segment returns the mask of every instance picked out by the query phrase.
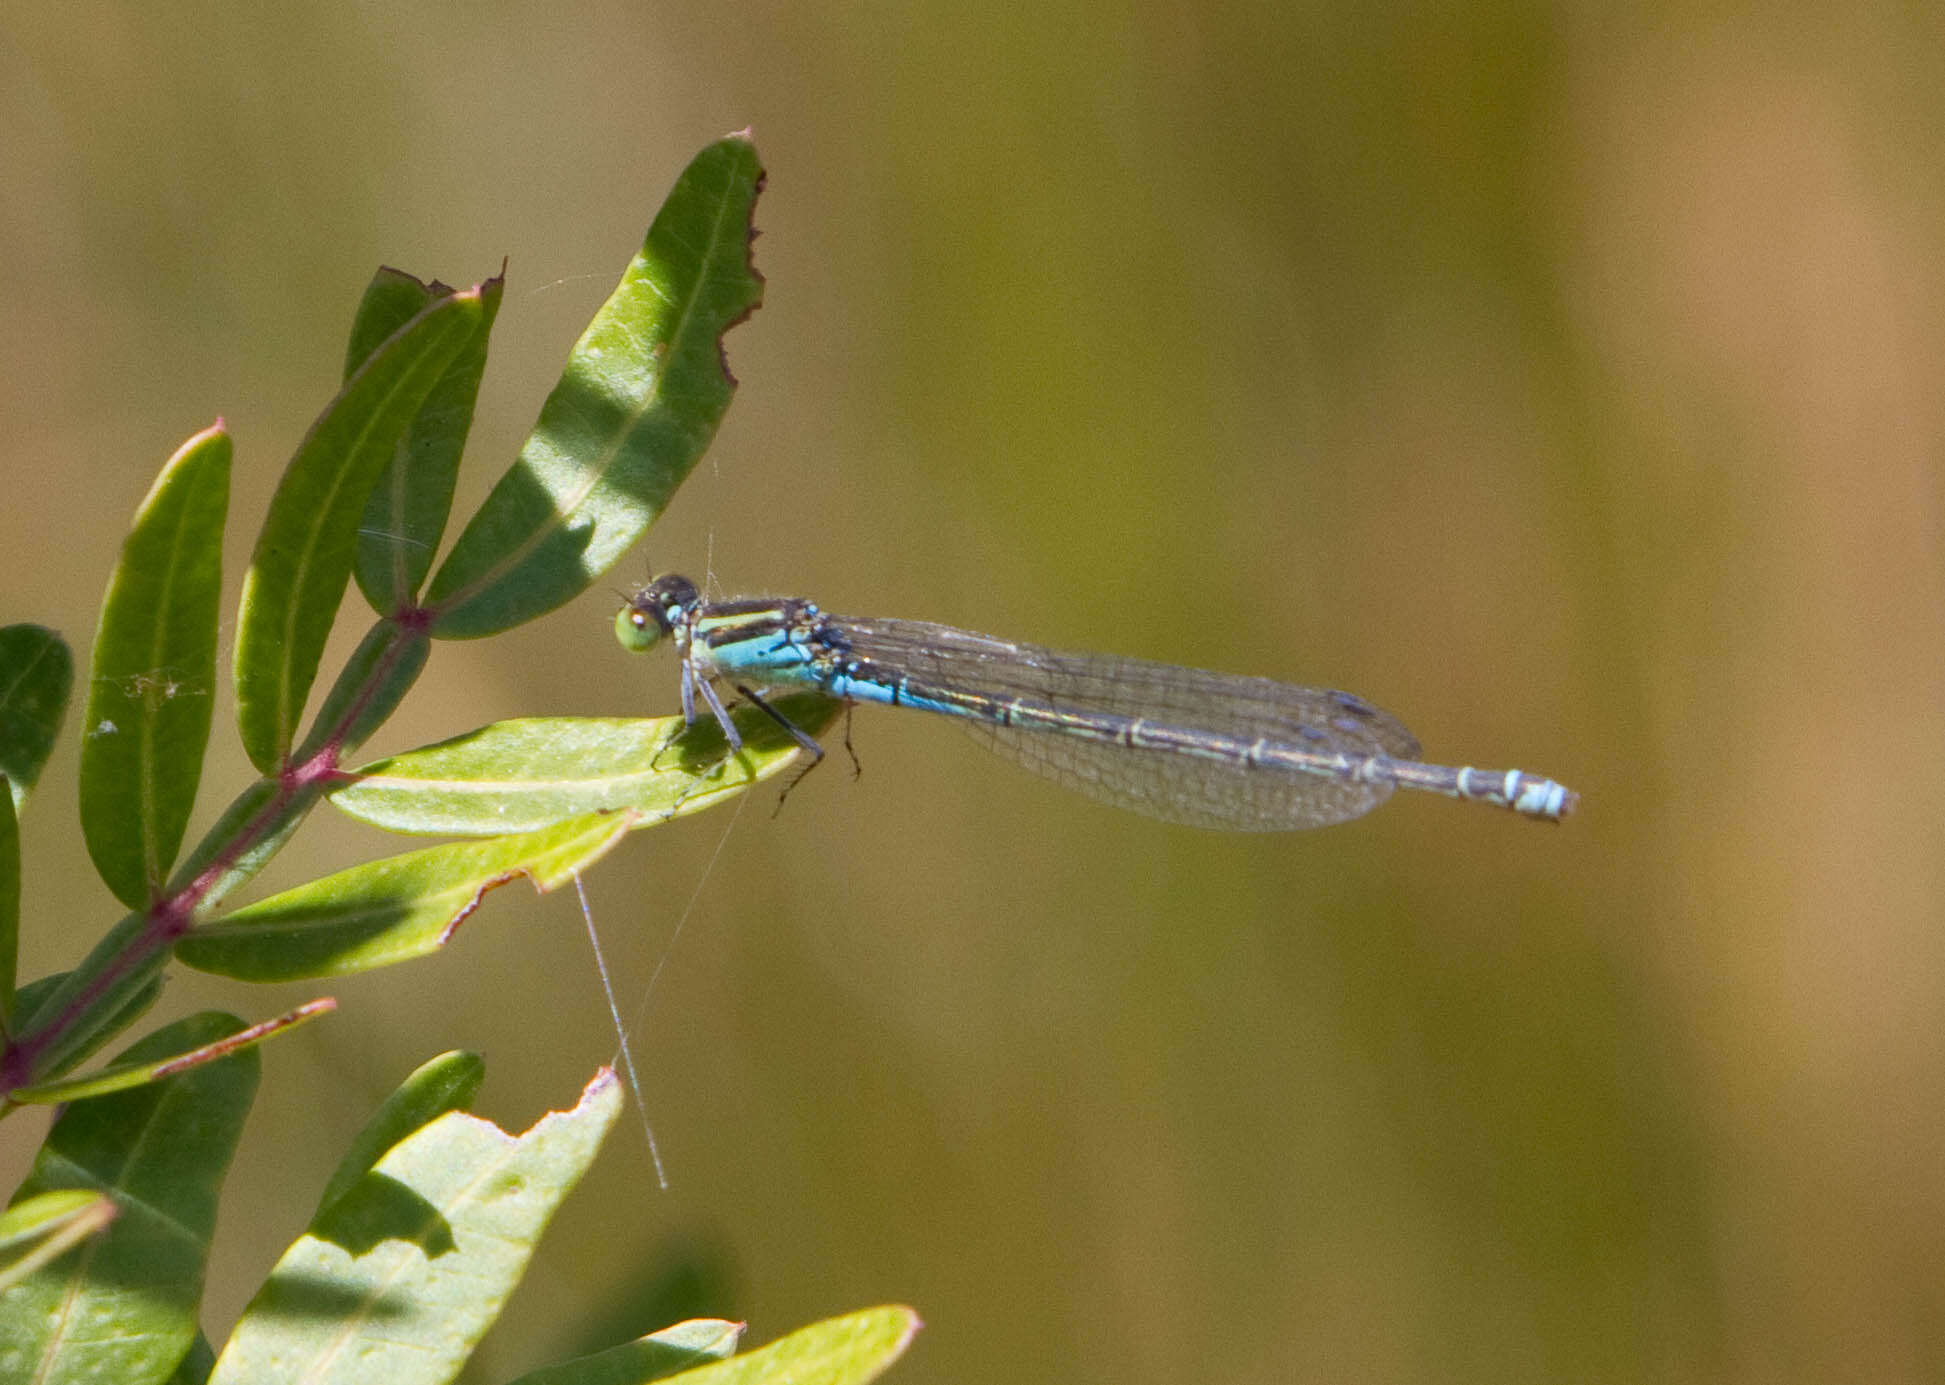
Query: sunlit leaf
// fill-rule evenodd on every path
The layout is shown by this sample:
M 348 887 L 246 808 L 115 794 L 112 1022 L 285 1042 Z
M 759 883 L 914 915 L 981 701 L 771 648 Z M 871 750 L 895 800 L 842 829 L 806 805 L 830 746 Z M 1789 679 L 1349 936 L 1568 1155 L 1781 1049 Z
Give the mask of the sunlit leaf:
M 0 1291 L 22 1281 L 78 1243 L 103 1231 L 116 1215 L 113 1199 L 84 1189 L 59 1189 L 25 1198 L 0 1213 Z
M 533 1371 L 516 1379 L 510 1385 L 639 1385 L 643 1382 L 662 1380 L 700 1365 L 732 1357 L 745 1325 L 720 1319 L 698 1319 L 677 1324 L 604 1351 Z
M 747 137 L 731 136 L 704 149 L 681 175 L 620 284 L 578 342 L 524 449 L 459 537 L 428 591 L 435 638 L 473 638 L 502 631 L 561 605 L 587 588 L 638 539 L 705 451 L 729 403 L 734 386 L 722 353 L 721 336 L 758 306 L 763 282 L 750 265 L 751 215 L 763 176 Z
M 357 781 L 333 793 L 332 802 L 347 814 L 388 830 L 430 835 L 484 835 L 536 828 L 587 811 L 635 809 L 644 825 L 703 810 L 801 763 L 804 753 L 778 724 L 755 707 L 740 707 L 733 716 L 745 743 L 741 754 L 731 755 L 713 717 L 687 728 L 680 717 L 654 719 L 532 718 L 496 723 L 454 739 L 386 759 L 357 772 Z M 777 710 L 810 735 L 832 722 L 840 704 L 811 693 L 776 700 Z
M 607 852 L 633 824 L 630 814 L 589 814 L 534 833 L 438 846 L 361 865 L 250 905 L 218 921 L 198 926 L 177 944 L 175 955 L 189 966 L 246 980 L 277 981 L 344 974 L 387 965 L 442 948 L 488 891 L 525 875 L 540 891 L 555 888 Z
M 886 1306 L 859 1311 L 802 1328 L 764 1347 L 724 1361 L 690 1370 L 667 1379 L 684 1385 L 860 1385 L 881 1375 L 905 1350 L 921 1325 L 916 1313 L 903 1306 Z
M 266 1380 L 303 1380 L 313 1384 L 384 1381 L 391 1385 L 441 1385 L 451 1380 L 499 1313 L 559 1203 L 583 1175 L 620 1108 L 620 1088 L 605 1069 L 589 1084 L 575 1110 L 547 1115 L 519 1137 L 461 1111 L 451 1111 L 405 1137 L 349 1188 L 324 1206 L 306 1234 L 292 1245 L 246 1309 L 211 1378 L 214 1385 L 253 1385 Z

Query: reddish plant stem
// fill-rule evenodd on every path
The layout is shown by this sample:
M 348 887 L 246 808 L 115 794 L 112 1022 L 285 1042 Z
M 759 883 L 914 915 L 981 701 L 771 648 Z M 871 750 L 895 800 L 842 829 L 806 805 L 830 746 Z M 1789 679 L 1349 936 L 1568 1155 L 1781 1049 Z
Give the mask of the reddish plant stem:
M 0 1092 L 39 1081 L 41 1058 L 125 980 L 143 970 L 192 928 L 198 912 L 217 897 L 217 888 L 249 851 L 285 825 L 289 813 L 317 786 L 350 778 L 339 767 L 345 737 L 405 653 L 412 636 L 423 633 L 435 613 L 427 608 L 415 607 L 392 614 L 396 635 L 315 753 L 298 763 L 285 765 L 276 775 L 277 791 L 229 840 L 218 847 L 202 870 L 179 890 L 158 897 L 145 911 L 143 928 L 53 1014 L 41 1018 L 0 1055 Z

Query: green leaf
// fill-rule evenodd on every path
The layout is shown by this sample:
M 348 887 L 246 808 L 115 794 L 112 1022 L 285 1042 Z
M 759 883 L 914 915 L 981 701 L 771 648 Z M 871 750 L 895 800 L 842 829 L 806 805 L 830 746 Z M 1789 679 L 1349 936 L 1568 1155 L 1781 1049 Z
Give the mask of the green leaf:
M 7 777 L 16 814 L 21 810 L 52 748 L 66 708 L 72 681 L 72 658 L 63 639 L 53 631 L 31 623 L 0 627 L 0 773 Z
M 902 1354 L 921 1325 L 916 1313 L 901 1305 L 862 1310 L 803 1328 L 760 1349 L 726 1361 L 697 1368 L 669 1378 L 680 1385 L 857 1385 L 876 1378 Z
M 503 280 L 496 277 L 483 283 L 483 328 L 453 360 L 427 397 L 367 503 L 358 537 L 355 572 L 361 591 L 382 616 L 411 608 L 440 542 L 450 510 L 457 473 L 486 360 L 490 329 L 501 299 Z M 400 271 L 381 267 L 369 287 L 355 323 L 345 367 L 348 377 L 389 334 L 433 301 L 454 291 L 437 281 L 429 286 Z
M 582 1176 L 620 1109 L 620 1088 L 612 1073 L 604 1070 L 590 1083 L 574 1111 L 548 1114 L 518 1138 L 461 1111 L 448 1112 L 395 1145 L 351 1188 L 325 1206 L 307 1233 L 289 1249 L 244 1313 L 211 1378 L 216 1385 L 251 1385 L 272 1379 L 313 1383 L 384 1381 L 392 1385 L 431 1385 L 451 1381 L 500 1311 L 558 1205 Z
M 24 1104 L 55 1104 L 95 1097 L 158 1081 L 225 1057 L 333 1011 L 337 1001 L 327 997 L 309 1002 L 283 1015 L 178 1054 L 141 1061 L 120 1062 L 88 1076 L 17 1088 L 7 1093 L 9 1101 Z
M 196 927 L 175 946 L 178 959 L 198 969 L 250 981 L 279 981 L 352 973 L 424 955 L 442 947 L 488 891 L 524 874 L 544 893 L 563 883 L 609 850 L 632 825 L 632 814 L 589 814 L 534 833 L 438 846 L 361 865 L 248 906 L 218 921 Z
M 296 755 L 300 762 L 330 745 L 340 758 L 355 751 L 396 709 L 423 670 L 430 652 L 430 640 L 424 632 L 384 620 L 375 625 L 349 660 L 320 707 L 312 732 Z
M 0 1255 L 10 1256 L 44 1236 L 50 1227 L 65 1224 L 83 1211 L 104 1204 L 109 1208 L 108 1219 L 113 1219 L 113 1201 L 85 1189 L 61 1189 L 40 1194 L 17 1202 L 0 1213 Z
M 77 1244 L 104 1230 L 117 1213 L 113 1199 L 80 1188 L 50 1191 L 21 1200 L 0 1215 L 0 1291 L 17 1284 Z
M 304 784 L 288 801 L 283 801 L 284 787 L 276 778 L 259 779 L 247 786 L 220 816 L 174 874 L 164 892 L 172 894 L 189 887 L 214 867 L 218 872 L 197 887 L 205 912 L 263 868 L 287 841 L 331 784 L 322 777 Z M 248 844 L 238 851 L 239 840 Z
M 251 761 L 266 774 L 276 772 L 293 742 L 297 725 L 351 569 L 360 520 L 372 488 L 427 397 L 454 358 L 481 332 L 484 320 L 483 289 L 474 289 L 438 300 L 391 337 L 358 370 L 313 425 L 279 483 L 245 579 L 235 650 L 239 729 Z
M 510 1385 L 631 1385 L 664 1379 L 693 1367 L 732 1357 L 744 1328 L 742 1324 L 719 1319 L 699 1319 L 681 1323 L 595 1354 L 540 1369 L 520 1377 Z
M 429 284 L 406 272 L 382 265 L 368 284 L 356 312 L 343 364 L 342 377 L 347 380 L 393 335 L 434 302 L 453 293 L 453 288 L 436 280 Z
M 122 903 L 137 910 L 149 904 L 174 861 L 196 796 L 212 718 L 221 587 L 221 554 L 232 454 L 232 441 L 220 422 L 188 439 L 170 458 L 139 508 L 110 580 L 94 644 L 89 699 L 80 768 L 80 808 L 84 837 L 98 872 Z
M 110 1196 L 118 1215 L 105 1233 L 0 1294 L 0 1379 L 45 1382 L 112 1381 L 130 1384 L 167 1380 L 192 1343 L 219 1190 L 256 1088 L 260 1063 L 255 1050 L 246 1050 L 161 1082 L 68 1106 L 56 1120 L 16 1203 L 55 1189 L 78 1188 Z M 230 1016 L 204 1013 L 152 1033 L 121 1056 L 137 1063 L 222 1038 L 240 1027 Z
M 205 1335 L 199 1329 L 188 1352 L 168 1379 L 168 1385 L 204 1385 L 214 1367 L 215 1355 Z
M 72 974 L 70 971 L 44 975 L 19 986 L 15 998 L 14 1009 L 16 1024 L 23 1029 L 32 1024 L 37 1017 L 41 1005 L 58 992 Z
M 73 971 L 39 979 L 21 988 L 17 1006 L 18 1059 L 22 1050 L 32 1053 L 29 1069 L 10 1074 L 10 1081 L 48 1081 L 71 1069 L 132 1024 L 159 997 L 166 954 L 138 947 L 149 923 L 143 914 L 128 914 L 112 927 Z M 57 1024 L 60 1032 L 48 1039 L 40 1037 Z M 128 966 L 130 955 L 139 960 Z
M 802 759 L 802 752 L 784 730 L 755 707 L 738 707 L 732 717 L 745 741 L 742 754 L 731 756 L 713 717 L 686 728 L 681 716 L 655 719 L 533 718 L 495 723 L 453 739 L 379 761 L 356 772 L 357 781 L 333 792 L 331 802 L 349 815 L 387 830 L 427 835 L 483 835 L 533 829 L 588 811 L 634 809 L 645 825 L 703 810 L 785 770 Z M 778 699 L 777 710 L 812 735 L 833 721 L 840 704 L 812 693 Z
M 0 782 L 0 1038 L 13 1034 L 14 1005 L 17 970 L 18 926 L 21 876 L 18 824 L 12 794 L 4 792 L 5 784 Z
M 43 1004 L 62 989 L 71 975 L 71 971 L 47 974 L 19 985 L 13 999 L 13 1024 L 17 1032 L 23 1032 L 33 1025 Z
M 435 1058 L 414 1071 L 386 1101 L 347 1151 L 319 1200 L 320 1214 L 365 1176 L 385 1152 L 418 1129 L 450 1111 L 468 1109 L 484 1078 L 484 1061 L 476 1054 L 455 1050 Z
M 581 338 L 521 454 L 465 529 L 428 590 L 435 638 L 472 638 L 497 633 L 559 606 L 585 590 L 638 539 L 705 451 L 729 403 L 735 383 L 725 367 L 720 338 L 759 304 L 762 281 L 750 265 L 751 214 L 763 177 L 754 148 L 744 136 L 731 136 L 705 148 L 681 175 L 620 284 Z

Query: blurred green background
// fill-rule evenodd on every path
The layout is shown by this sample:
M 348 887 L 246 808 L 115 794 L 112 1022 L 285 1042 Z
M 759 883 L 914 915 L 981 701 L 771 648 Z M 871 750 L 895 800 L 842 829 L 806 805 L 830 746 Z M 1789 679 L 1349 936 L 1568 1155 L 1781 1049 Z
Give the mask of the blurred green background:
M 1936 1380 L 1945 1370 L 1945 946 L 1940 926 L 1945 700 L 1939 453 L 1945 438 L 1945 21 L 1929 6 L 1081 4 L 135 5 L 80 2 L 0 17 L 0 395 L 5 415 L 0 618 L 59 626 L 84 655 L 122 529 L 166 455 L 220 413 L 237 436 L 230 590 L 282 464 L 334 387 L 353 308 L 378 263 L 467 284 L 511 262 L 459 515 L 511 460 L 571 342 L 618 275 L 677 171 L 710 138 L 750 125 L 771 177 L 758 214 L 767 305 L 727 343 L 742 389 L 714 449 L 617 586 L 673 566 L 735 593 L 806 593 L 827 606 L 1350 688 L 1400 714 L 1437 758 L 1553 773 L 1585 796 L 1562 829 L 1416 796 L 1359 823 L 1300 836 L 1228 837 L 1157 824 L 1068 796 L 925 718 L 859 714 L 860 782 L 828 767 L 772 818 L 773 795 L 635 837 L 587 883 L 626 1007 L 671 1188 L 658 1192 L 640 1126 L 620 1128 L 480 1359 L 482 1381 L 696 1312 L 750 1318 L 753 1342 L 851 1306 L 908 1300 L 929 1324 L 893 1378 L 908 1381 Z M 614 1044 L 575 901 L 513 886 L 431 962 L 275 994 L 177 971 L 157 1017 L 215 1005 L 255 1018 L 328 990 L 342 1011 L 265 1051 L 266 1085 L 226 1194 L 206 1317 L 219 1336 L 305 1216 L 347 1137 L 411 1066 L 453 1045 L 487 1054 L 483 1112 L 516 1129 L 569 1102 Z M 675 708 L 674 663 L 620 654 L 602 591 L 508 638 L 442 649 L 374 754 L 519 714 L 658 714 Z M 74 826 L 75 714 L 25 825 L 28 976 L 72 964 L 116 915 Z M 262 883 L 266 889 L 401 846 L 322 811 Z M 202 822 L 247 776 L 222 689 Z M 40 1131 L 16 1118 L 0 1142 L 10 1186 Z

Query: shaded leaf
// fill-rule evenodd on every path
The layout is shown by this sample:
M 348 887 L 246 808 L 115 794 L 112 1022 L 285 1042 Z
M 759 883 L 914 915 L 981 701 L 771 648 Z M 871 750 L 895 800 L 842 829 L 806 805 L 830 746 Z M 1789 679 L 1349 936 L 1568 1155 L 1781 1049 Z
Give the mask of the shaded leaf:
M 656 719 L 532 718 L 495 723 L 457 738 L 377 762 L 357 772 L 357 781 L 333 792 L 330 799 L 342 812 L 388 830 L 430 835 L 483 835 L 536 828 L 587 811 L 634 809 L 645 824 L 700 811 L 786 770 L 803 756 L 785 730 L 754 707 L 739 707 L 733 717 L 745 742 L 742 754 L 731 756 L 713 717 L 686 728 L 680 716 Z M 776 700 L 777 710 L 813 736 L 834 720 L 839 704 L 812 693 Z
M 288 802 L 281 802 L 285 788 L 276 778 L 259 779 L 247 786 L 230 804 L 173 875 L 165 890 L 169 895 L 193 886 L 206 911 L 263 868 L 301 824 L 310 810 L 331 786 L 322 776 L 302 786 Z M 195 883 L 207 872 L 213 872 L 208 879 Z
M 232 454 L 231 439 L 220 422 L 188 439 L 166 463 L 137 512 L 107 587 L 95 641 L 80 770 L 80 809 L 84 835 L 97 871 L 118 899 L 134 910 L 148 905 L 174 861 L 197 793 L 213 712 L 223 538 Z
M 632 816 L 624 814 L 589 814 L 534 833 L 438 846 L 361 865 L 255 903 L 218 921 L 198 926 L 176 944 L 176 956 L 189 966 L 245 980 L 276 981 L 345 974 L 406 960 L 441 948 L 489 890 L 525 875 L 543 892 L 563 883 L 609 850 L 632 825 Z
M 392 714 L 424 668 L 430 652 L 430 640 L 422 630 L 408 629 L 389 621 L 379 621 L 360 643 L 321 705 L 312 731 L 295 757 L 301 761 L 331 746 L 340 758 L 353 752 Z
M 169 1378 L 168 1385 L 203 1385 L 208 1379 L 215 1363 L 215 1355 L 206 1336 L 199 1330 L 189 1351 Z
M 116 923 L 73 971 L 40 979 L 20 989 L 16 1016 L 17 1039 L 6 1081 L 14 1083 L 51 1080 L 72 1068 L 130 1026 L 159 997 L 166 952 L 144 951 L 137 946 L 149 923 L 143 914 L 128 914 Z M 139 958 L 135 965 L 126 965 L 131 954 Z
M 601 1352 L 540 1369 L 520 1377 L 510 1385 L 633 1385 L 663 1379 L 703 1364 L 731 1357 L 735 1351 L 745 1325 L 720 1319 L 699 1319 L 680 1323 Z
M 239 730 L 251 761 L 266 774 L 276 771 L 288 751 L 352 566 L 358 528 L 370 491 L 427 397 L 453 359 L 483 329 L 483 290 L 474 289 L 438 300 L 390 338 L 358 369 L 314 424 L 280 480 L 245 579 L 235 650 Z
M 14 1012 L 17 1025 L 23 1029 L 31 1025 L 37 1017 L 40 1006 L 58 991 L 70 976 L 70 971 L 45 975 L 19 986 L 15 998 Z
M 7 778 L 16 814 L 21 810 L 52 748 L 66 708 L 72 681 L 72 656 L 58 633 L 37 625 L 19 624 L 0 628 L 0 773 Z
M 17 970 L 19 909 L 21 874 L 18 824 L 12 794 L 5 791 L 5 783 L 0 780 L 0 1039 L 13 1034 Z
M 365 1175 L 384 1153 L 414 1131 L 450 1111 L 468 1109 L 484 1077 L 484 1062 L 477 1054 L 453 1050 L 420 1066 L 394 1091 L 348 1149 L 319 1199 L 320 1213 Z
M 387 266 L 381 266 L 367 285 L 354 317 L 343 364 L 342 377 L 347 380 L 392 336 L 432 303 L 455 292 L 452 287 L 436 280 L 426 283 L 410 273 Z
M 0 1294 L 0 1380 L 154 1382 L 168 1379 L 191 1346 L 219 1190 L 258 1082 L 258 1055 L 252 1049 L 157 1083 L 68 1106 L 55 1122 L 16 1203 L 54 1189 L 78 1188 L 112 1197 L 118 1214 L 107 1231 Z M 221 1038 L 240 1027 L 230 1016 L 205 1013 L 181 1021 L 146 1037 L 122 1055 L 122 1061 L 141 1062 Z
M 681 175 L 620 284 L 581 338 L 517 460 L 463 531 L 428 591 L 435 638 L 472 638 L 497 633 L 555 608 L 582 592 L 636 541 L 703 454 L 729 404 L 734 385 L 722 357 L 720 338 L 759 304 L 762 283 L 750 264 L 751 215 L 763 174 L 748 138 L 733 136 L 704 148 Z
M 355 576 L 365 597 L 382 616 L 411 607 L 439 545 L 449 514 L 456 478 L 486 360 L 491 326 L 501 299 L 503 281 L 498 276 L 483 283 L 483 328 L 450 363 L 423 403 L 366 504 L 357 542 Z M 368 288 L 353 329 L 346 367 L 348 377 L 387 336 L 429 303 L 454 291 L 439 282 L 428 285 L 398 270 L 381 268 Z
M 916 1313 L 904 1306 L 887 1306 L 858 1311 L 800 1329 L 764 1347 L 722 1362 L 704 1366 L 668 1378 L 682 1385 L 860 1385 L 881 1375 L 904 1351 L 921 1325 Z
M 601 1071 L 571 1112 L 549 1114 L 517 1138 L 461 1111 L 445 1113 L 392 1148 L 348 1190 L 326 1204 L 307 1233 L 289 1249 L 244 1313 L 211 1378 L 223 1385 L 251 1385 L 267 1379 L 301 1379 L 312 1383 L 386 1381 L 393 1385 L 431 1385 L 451 1380 L 500 1311 L 558 1205 L 584 1173 L 620 1109 L 620 1089 L 611 1071 Z

